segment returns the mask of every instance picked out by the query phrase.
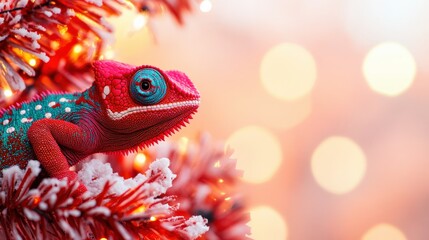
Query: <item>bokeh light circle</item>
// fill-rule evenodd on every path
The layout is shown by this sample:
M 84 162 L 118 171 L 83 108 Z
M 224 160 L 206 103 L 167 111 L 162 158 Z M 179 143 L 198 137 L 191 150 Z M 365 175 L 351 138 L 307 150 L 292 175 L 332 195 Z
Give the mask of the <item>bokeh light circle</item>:
M 299 45 L 291 43 L 285 43 L 272 47 L 264 56 L 260 68 L 260 76 L 263 87 L 274 97 L 284 100 L 293 100 L 298 99 L 310 93 L 315 83 L 317 75 L 316 64 L 314 59 L 310 52 L 303 47 Z
M 270 179 L 278 169 L 282 160 L 282 153 L 281 146 L 278 140 L 271 132 L 261 127 L 255 126 L 248 126 L 237 130 L 229 137 L 226 143 L 227 147 L 232 148 L 234 152 L 232 156 L 233 158 L 237 159 L 237 168 L 244 170 L 243 180 L 253 183 L 261 183 Z
M 311 163 L 311 167 L 312 173 L 316 181 L 321 187 L 330 192 L 336 194 L 343 194 L 351 191 L 357 186 L 364 176 L 366 168 L 366 158 L 362 150 L 355 142 L 348 138 L 339 136 L 334 136 L 326 139 L 317 146 L 312 156 Z
M 363 65 L 363 71 L 365 78 L 371 89 L 378 93 L 389 96 L 395 96 L 402 93 L 411 86 L 416 74 L 416 63 L 411 53 L 404 47 L 397 43 L 391 42 L 387 42 L 378 45 L 371 49 L 365 58 Z
M 212 8 L 212 4 L 211 0 L 203 0 L 203 2 L 202 0 L 200 4 L 199 8 L 200 6 L 200 11 L 203 12 L 208 13 L 206 12 L 210 12 Z
M 266 206 L 260 206 L 250 210 L 251 219 L 249 223 L 251 229 L 251 233 L 250 238 L 257 240 L 263 240 L 267 239 L 274 240 L 283 240 L 287 239 L 287 235 L 288 231 L 286 222 L 283 218 L 278 212 L 271 208 Z
M 397 228 L 389 224 L 382 223 L 375 226 L 370 229 L 366 232 L 362 238 L 362 240 L 379 240 L 383 239 L 394 240 L 405 240 L 407 239 L 405 235 Z

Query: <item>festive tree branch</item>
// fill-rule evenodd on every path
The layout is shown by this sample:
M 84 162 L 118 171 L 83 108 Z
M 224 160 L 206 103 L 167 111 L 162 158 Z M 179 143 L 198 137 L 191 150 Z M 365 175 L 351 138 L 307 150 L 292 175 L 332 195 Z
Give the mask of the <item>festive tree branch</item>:
M 70 90 L 81 89 L 87 86 L 92 80 L 90 69 L 91 62 L 102 57 L 103 48 L 111 42 L 112 26 L 107 22 L 106 17 L 120 15 L 124 7 L 131 7 L 149 16 L 161 13 L 165 7 L 175 18 L 178 22 L 182 22 L 183 11 L 190 10 L 189 0 L 89 0 L 78 0 L 74 1 L 62 0 L 7 0 L 0 3 L 0 103 L 4 100 L 5 94 L 25 92 L 18 101 L 30 98 L 37 92 L 41 90 Z
M 178 143 L 168 142 L 163 142 L 154 147 L 143 152 L 149 159 L 155 159 L 161 156 L 165 156 L 172 160 L 171 167 L 173 171 L 180 173 L 175 181 L 175 184 L 167 190 L 167 195 L 175 195 L 181 207 L 175 214 L 184 216 L 201 215 L 208 220 L 209 231 L 204 236 L 205 239 L 220 239 L 237 240 L 250 239 L 246 236 L 250 233 L 250 228 L 245 224 L 250 220 L 250 216 L 246 211 L 244 202 L 242 198 L 235 190 L 241 172 L 236 169 L 236 160 L 231 157 L 232 150 L 225 151 L 223 143 L 212 140 L 209 134 L 202 134 L 198 142 L 189 141 L 187 138 L 182 138 Z M 139 167 L 146 167 L 146 165 L 142 165 Z
M 169 159 L 160 159 L 151 164 L 144 175 L 140 174 L 133 179 L 126 180 L 113 173 L 109 165 L 100 163 L 95 160 L 86 164 L 79 174 L 81 181 L 86 182 L 91 181 L 93 185 L 88 185 L 90 191 L 85 193 L 82 197 L 72 198 L 79 183 L 71 184 L 65 180 L 51 179 L 45 179 L 35 188 L 31 189 L 41 171 L 37 161 L 30 161 L 25 171 L 15 166 L 3 170 L 3 178 L 1 178 L 0 199 L 0 206 L 2 210 L 0 216 L 0 234 L 8 239 L 61 239 L 65 237 L 72 239 L 94 238 L 133 239 L 137 238 L 152 239 L 194 239 L 208 230 L 205 220 L 199 216 L 193 216 L 189 218 L 173 216 L 172 213 L 178 208 L 173 203 L 175 198 L 164 193 L 172 186 L 172 180 L 176 177 L 168 167 Z

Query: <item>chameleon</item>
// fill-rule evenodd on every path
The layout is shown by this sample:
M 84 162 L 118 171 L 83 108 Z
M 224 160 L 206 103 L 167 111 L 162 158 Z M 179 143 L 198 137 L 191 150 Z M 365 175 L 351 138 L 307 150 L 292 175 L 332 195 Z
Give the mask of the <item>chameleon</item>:
M 0 130 L 1 134 L 0 161 L 0 170 L 16 165 L 25 167 L 28 161 L 34 159 L 40 162 L 43 170 L 48 176 L 73 181 L 77 180 L 77 173 L 69 169 L 93 153 L 113 153 L 126 154 L 154 144 L 175 132 L 187 124 L 199 107 L 200 101 L 200 94 L 188 77 L 184 73 L 175 70 L 165 71 L 149 65 L 135 66 L 110 60 L 99 60 L 92 64 L 95 81 L 86 91 L 73 93 L 47 93 L 36 96 L 33 100 L 13 105 L 4 109 L 0 110 Z M 82 193 L 87 190 L 84 185 L 80 184 L 78 191 Z

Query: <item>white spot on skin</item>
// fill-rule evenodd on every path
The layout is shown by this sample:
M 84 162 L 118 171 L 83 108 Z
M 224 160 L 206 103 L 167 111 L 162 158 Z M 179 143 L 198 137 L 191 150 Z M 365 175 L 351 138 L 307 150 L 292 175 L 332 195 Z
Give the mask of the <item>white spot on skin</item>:
M 21 110 L 20 113 L 22 115 L 23 115 L 27 112 L 25 110 Z
M 48 113 L 45 114 L 46 119 L 47 118 L 51 118 L 52 116 L 52 114 L 48 112 Z
M 39 110 L 43 107 L 40 105 L 36 105 L 35 108 L 35 110 Z
M 53 102 L 51 102 L 47 105 L 50 107 L 54 106 L 56 104 L 53 100 Z
M 66 102 L 69 101 L 65 98 L 61 98 L 60 97 L 59 102 Z
M 28 123 L 34 121 L 32 119 L 24 118 L 22 118 L 21 121 L 23 123 Z
M 7 119 L 3 121 L 3 125 L 8 125 L 9 124 L 9 120 Z
M 13 127 L 11 127 L 6 130 L 7 133 L 11 133 L 15 131 L 15 128 Z
M 110 91 L 110 87 L 109 86 L 105 86 L 103 91 L 106 96 L 109 95 Z
M 71 108 L 70 107 L 66 107 L 65 110 L 65 112 L 71 112 Z
M 102 98 L 105 99 L 110 93 L 110 87 L 109 86 L 105 86 L 103 90 Z

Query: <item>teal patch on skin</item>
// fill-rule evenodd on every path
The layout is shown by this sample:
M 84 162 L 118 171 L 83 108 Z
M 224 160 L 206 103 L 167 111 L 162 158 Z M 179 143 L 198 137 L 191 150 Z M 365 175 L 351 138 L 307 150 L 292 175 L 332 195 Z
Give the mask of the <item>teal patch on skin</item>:
M 30 144 L 27 137 L 27 132 L 30 127 L 35 121 L 46 118 L 56 119 L 60 119 L 70 118 L 71 122 L 77 122 L 80 120 L 81 116 L 80 112 L 84 109 L 92 109 L 92 106 L 85 102 L 78 104 L 75 102 L 81 97 L 93 102 L 89 97 L 89 91 L 85 91 L 81 94 L 54 94 L 48 95 L 39 100 L 22 104 L 19 108 L 13 109 L 5 113 L 0 120 L 0 130 L 2 133 L 2 148 L 12 149 L 13 141 L 19 140 L 23 145 L 29 148 Z M 14 155 L 19 156 L 20 154 L 17 149 L 13 149 Z

